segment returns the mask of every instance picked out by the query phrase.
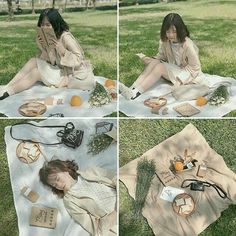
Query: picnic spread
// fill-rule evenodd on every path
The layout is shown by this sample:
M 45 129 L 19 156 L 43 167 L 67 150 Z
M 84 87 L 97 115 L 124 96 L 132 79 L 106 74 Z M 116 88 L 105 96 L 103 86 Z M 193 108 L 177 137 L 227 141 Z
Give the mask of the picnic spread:
M 130 196 L 136 201 L 137 199 L 137 190 L 139 182 L 145 182 L 139 180 L 141 177 L 138 170 L 140 163 L 147 162 L 154 163 L 155 167 L 155 173 L 152 178 L 142 210 L 142 214 L 147 220 L 154 234 L 158 236 L 190 236 L 198 235 L 220 217 L 222 211 L 228 208 L 230 204 L 236 204 L 236 174 L 227 167 L 222 156 L 215 152 L 210 146 L 195 126 L 190 123 L 183 130 L 167 139 L 146 152 L 140 157 L 131 161 L 120 168 L 119 177 L 126 187 Z
M 233 78 L 214 75 L 204 74 L 208 86 L 199 84 L 189 84 L 177 86 L 173 86 L 165 80 L 161 79 L 150 89 L 133 100 L 126 100 L 121 94 L 119 97 L 119 110 L 128 116 L 135 117 L 156 117 L 160 118 L 173 117 L 221 117 L 236 109 L 236 80 Z
M 50 87 L 44 86 L 39 82 L 29 89 L 14 95 L 8 97 L 0 102 L 0 112 L 9 117 L 103 117 L 117 111 L 117 99 L 116 82 L 117 81 L 96 76 L 96 82 L 94 90 L 88 91 L 75 89 L 61 88 Z
M 78 164 L 81 171 L 85 171 L 90 168 L 98 167 L 115 172 L 117 168 L 116 145 L 111 144 L 101 153 L 97 153 L 93 156 L 88 153 L 88 141 L 91 136 L 95 135 L 98 131 L 102 134 L 108 133 L 109 138 L 117 125 L 114 120 L 78 120 L 48 119 L 40 122 L 32 122 L 16 124 L 5 128 L 5 138 L 8 164 L 9 168 L 11 184 L 18 222 L 19 236 L 43 235 L 48 236 L 54 235 L 63 236 L 74 236 L 78 235 L 85 236 L 89 236 L 88 232 L 71 218 L 64 206 L 63 201 L 54 195 L 49 188 L 45 188 L 39 180 L 39 170 L 43 167 L 44 163 L 55 159 L 66 160 L 73 160 Z

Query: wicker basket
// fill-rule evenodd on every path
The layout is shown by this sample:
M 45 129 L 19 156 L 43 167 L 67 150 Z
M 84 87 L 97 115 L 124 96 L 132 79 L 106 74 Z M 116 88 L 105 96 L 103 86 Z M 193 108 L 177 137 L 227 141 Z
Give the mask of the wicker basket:
M 16 155 L 19 159 L 21 161 L 28 164 L 35 162 L 39 157 L 41 153 L 39 144 L 38 143 L 34 143 L 22 141 L 22 142 L 19 143 L 16 149 Z
M 190 195 L 186 193 L 181 193 L 183 194 L 178 194 L 173 201 L 172 204 L 173 209 L 175 213 L 183 217 L 185 217 L 190 216 L 193 212 L 195 208 L 195 203 L 191 195 Z M 190 210 L 183 212 L 182 209 L 187 206 L 189 209 Z M 177 205 L 176 201 L 182 201 L 183 203 L 184 204 Z M 191 202 L 191 205 L 185 203 L 187 202 Z
M 34 117 L 39 116 L 45 113 L 47 109 L 47 108 L 44 104 L 37 102 L 30 102 L 26 103 L 20 106 L 18 110 L 21 115 L 23 116 L 30 117 Z

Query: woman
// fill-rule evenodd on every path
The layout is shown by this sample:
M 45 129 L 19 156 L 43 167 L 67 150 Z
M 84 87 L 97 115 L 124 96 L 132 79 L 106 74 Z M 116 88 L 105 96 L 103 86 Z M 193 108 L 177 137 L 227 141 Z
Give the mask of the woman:
M 147 65 L 145 69 L 142 73 L 130 88 L 127 87 L 120 82 L 120 88 L 121 94 L 127 98 L 132 100 L 136 98 L 146 91 L 151 87 L 162 77 L 172 82 L 175 86 L 184 85 L 192 83 L 195 84 L 199 83 L 202 84 L 207 84 L 204 80 L 203 74 L 201 70 L 201 66 L 198 54 L 198 49 L 191 39 L 189 32 L 180 15 L 174 13 L 170 13 L 164 18 L 161 29 L 161 39 L 159 45 L 159 51 L 157 55 L 153 57 L 148 57 L 141 53 L 137 54 L 143 61 Z
M 9 96 L 20 92 L 30 88 L 38 81 L 42 81 L 46 86 L 65 87 L 85 90 L 89 90 L 93 89 L 95 84 L 94 75 L 92 71 L 92 66 L 89 61 L 85 59 L 83 50 L 73 36 L 69 31 L 69 27 L 55 8 L 42 10 L 38 22 L 38 26 L 42 29 L 53 29 L 56 37 L 50 39 L 50 47 L 45 46 L 44 40 L 39 34 L 36 40 L 38 47 L 40 50 L 40 54 L 38 58 L 31 58 L 9 83 L 4 87 L 0 93 L 0 100 L 2 100 Z
M 52 191 L 59 197 L 63 198 L 64 205 L 71 217 L 93 236 L 112 236 L 116 235 L 116 192 L 115 188 L 116 184 L 116 178 L 112 172 L 99 168 L 93 168 L 83 172 L 78 172 L 78 165 L 73 161 L 68 161 L 54 160 L 47 163 L 40 169 L 39 174 L 41 182 L 45 185 L 51 188 Z

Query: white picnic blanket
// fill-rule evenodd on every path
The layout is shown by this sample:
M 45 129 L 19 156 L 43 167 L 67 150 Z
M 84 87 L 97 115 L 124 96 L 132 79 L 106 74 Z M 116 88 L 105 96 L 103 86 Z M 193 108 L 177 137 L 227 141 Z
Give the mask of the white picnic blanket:
M 39 98 L 39 99 L 48 97 L 52 96 L 56 99 L 63 99 L 64 105 L 51 105 L 47 106 L 47 111 L 41 117 L 47 117 L 51 114 L 60 113 L 64 114 L 64 117 L 102 117 L 110 114 L 117 111 L 117 102 L 113 100 L 112 102 L 108 104 L 101 107 L 96 108 L 89 105 L 88 100 L 91 92 L 76 89 L 58 88 L 52 88 L 42 85 L 42 83 L 38 83 L 29 89 L 22 92 L 9 97 L 1 101 L 0 102 L 0 113 L 2 113 L 9 117 L 22 117 L 22 115 L 18 112 L 18 108 L 23 104 L 27 102 L 27 100 Z M 74 95 L 78 95 L 82 98 L 83 102 L 81 106 L 77 107 L 72 107 L 70 104 L 71 97 Z M 94 79 L 103 85 L 106 78 L 96 76 Z
M 236 109 L 236 79 L 228 77 L 222 77 L 214 75 L 205 74 L 206 79 L 209 83 L 209 86 L 213 86 L 216 83 L 224 81 L 228 81 L 232 83 L 231 88 L 231 92 L 230 99 L 224 105 L 218 106 L 207 105 L 200 107 L 195 105 L 196 101 L 195 100 L 189 101 L 176 101 L 172 95 L 170 94 L 165 97 L 167 100 L 167 105 L 160 109 L 159 115 L 151 113 L 151 109 L 143 104 L 144 100 L 145 100 L 151 97 L 157 97 L 166 94 L 171 91 L 171 85 L 167 83 L 164 79 L 159 80 L 156 85 L 146 92 L 138 97 L 137 99 L 133 100 L 126 100 L 123 96 L 119 95 L 119 110 L 124 113 L 128 116 L 139 117 L 177 117 L 180 115 L 172 108 L 178 105 L 185 103 L 189 103 L 201 111 L 192 117 L 221 117 L 233 110 Z M 162 110 L 166 107 L 168 107 L 168 114 L 162 116 Z
M 16 148 L 19 142 L 11 138 L 10 133 L 10 128 L 9 126 L 5 128 L 5 138 L 8 162 L 10 173 L 10 177 L 17 216 L 18 220 L 19 236 L 70 236 L 89 236 L 89 234 L 78 224 L 73 221 L 64 207 L 62 200 L 58 198 L 47 188 L 39 181 L 39 169 L 43 166 L 44 160 L 43 156 L 40 155 L 39 159 L 35 162 L 30 164 L 26 164 L 20 161 L 16 156 Z M 84 170 L 90 167 L 97 166 L 116 171 L 117 167 L 117 149 L 116 144 L 112 144 L 103 152 L 97 155 L 93 156 L 87 154 L 87 145 L 90 135 L 95 133 L 95 123 L 102 121 L 106 121 L 113 122 L 116 127 L 116 119 L 104 120 L 99 119 L 95 120 L 83 120 L 49 119 L 39 122 L 40 123 L 32 122 L 32 123 L 40 125 L 65 125 L 67 122 L 72 121 L 76 128 L 79 129 L 84 130 L 84 135 L 82 145 L 76 149 L 69 148 L 64 145 L 49 146 L 41 145 L 42 150 L 49 160 L 58 158 L 62 160 L 74 160 L 78 163 L 80 170 Z M 30 213 L 32 205 L 41 206 L 54 207 L 58 209 L 57 223 L 55 229 L 51 229 L 29 226 Z M 14 137 L 20 137 L 24 138 L 28 137 L 43 140 L 46 142 L 59 141 L 56 137 L 56 132 L 61 129 L 45 128 L 46 129 L 32 127 L 28 125 L 13 126 L 13 131 Z M 40 197 L 36 203 L 32 203 L 20 194 L 21 187 L 27 186 L 38 193 L 39 193 Z

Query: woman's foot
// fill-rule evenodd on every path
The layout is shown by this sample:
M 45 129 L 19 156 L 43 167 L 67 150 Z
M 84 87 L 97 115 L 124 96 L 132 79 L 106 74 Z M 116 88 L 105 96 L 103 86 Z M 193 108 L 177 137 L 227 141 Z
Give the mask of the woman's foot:
M 0 98 L 4 93 L 4 92 L 8 91 L 6 90 L 7 86 L 5 85 L 0 85 Z
M 131 89 L 123 84 L 124 83 L 119 82 L 119 90 L 122 96 L 124 97 L 128 100 L 130 100 L 132 98 L 133 94 Z
M 133 100 L 139 96 L 140 95 L 142 94 L 135 88 L 132 88 L 132 89 L 126 86 L 122 83 L 120 81 L 119 85 L 119 89 L 121 93 L 121 95 L 125 97 L 128 100 Z
M 0 100 L 4 100 L 5 98 L 9 97 L 9 93 L 5 91 L 2 95 L 1 97 L 0 95 Z
M 1 86 L 0 87 L 0 100 L 3 100 L 4 99 L 10 95 L 7 93 L 7 86 L 5 85 Z M 8 96 L 6 95 L 8 94 Z
M 141 95 L 141 93 L 137 90 L 139 89 L 133 88 L 132 90 L 133 96 L 130 98 L 133 100 L 137 98 L 137 97 Z

